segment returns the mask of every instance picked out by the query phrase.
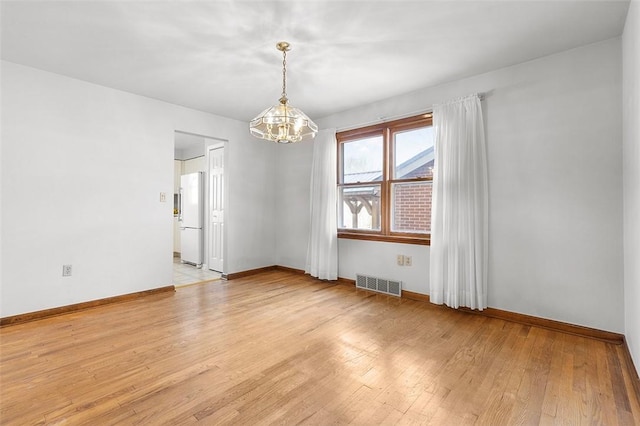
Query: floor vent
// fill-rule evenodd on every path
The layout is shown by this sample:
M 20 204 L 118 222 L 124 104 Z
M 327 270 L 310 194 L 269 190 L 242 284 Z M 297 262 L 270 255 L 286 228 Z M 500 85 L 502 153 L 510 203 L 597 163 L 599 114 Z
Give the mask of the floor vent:
M 401 295 L 401 281 L 396 281 L 356 274 L 356 287 L 400 297 Z

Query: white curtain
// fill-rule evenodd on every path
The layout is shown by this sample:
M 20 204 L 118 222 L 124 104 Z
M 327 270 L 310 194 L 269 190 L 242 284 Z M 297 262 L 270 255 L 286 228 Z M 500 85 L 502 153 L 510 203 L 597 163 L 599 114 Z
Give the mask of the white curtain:
M 487 307 L 488 203 L 486 148 L 481 103 L 478 95 L 473 95 L 433 107 L 433 122 L 435 134 L 435 164 L 433 181 L 430 262 L 430 301 L 437 304 L 445 304 L 454 308 L 462 306 L 481 310 Z
M 335 133 L 335 129 L 320 130 L 313 143 L 313 159 L 310 189 L 311 196 L 310 207 L 310 216 L 311 228 L 309 237 L 305 272 L 320 279 L 337 280 L 338 259 L 336 209 L 336 195 L 337 145 Z

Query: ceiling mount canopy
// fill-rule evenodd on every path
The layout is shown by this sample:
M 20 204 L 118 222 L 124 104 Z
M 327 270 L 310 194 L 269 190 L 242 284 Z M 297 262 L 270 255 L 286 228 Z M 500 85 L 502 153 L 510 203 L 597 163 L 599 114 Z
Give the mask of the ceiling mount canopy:
M 302 111 L 288 104 L 288 100 L 286 92 L 286 55 L 290 48 L 290 43 L 283 41 L 276 44 L 276 48 L 283 53 L 282 93 L 278 105 L 272 106 L 266 109 L 250 122 L 250 132 L 255 137 L 285 144 L 298 142 L 304 139 L 309 139 L 314 138 L 317 133 L 318 129 L 317 125 Z

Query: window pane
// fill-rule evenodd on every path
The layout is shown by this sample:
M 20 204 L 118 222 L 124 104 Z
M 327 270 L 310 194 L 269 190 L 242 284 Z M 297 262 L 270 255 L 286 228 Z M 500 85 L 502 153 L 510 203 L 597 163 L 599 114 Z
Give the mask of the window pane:
M 400 183 L 392 183 L 392 232 L 398 232 L 425 233 L 430 233 L 431 214 L 432 183 L 428 181 L 422 182 Z
M 394 179 L 406 179 L 431 176 L 434 163 L 434 152 L 433 131 L 433 127 L 424 127 L 416 129 L 400 132 L 394 134 L 394 168 L 393 173 Z
M 348 229 L 376 230 L 380 230 L 381 217 L 380 212 L 380 185 L 367 185 L 369 186 L 347 187 L 340 187 L 339 194 L 339 220 L 338 227 Z
M 382 135 L 356 140 L 343 143 L 343 176 L 342 183 L 349 183 L 381 181 L 382 177 L 383 153 L 383 140 Z

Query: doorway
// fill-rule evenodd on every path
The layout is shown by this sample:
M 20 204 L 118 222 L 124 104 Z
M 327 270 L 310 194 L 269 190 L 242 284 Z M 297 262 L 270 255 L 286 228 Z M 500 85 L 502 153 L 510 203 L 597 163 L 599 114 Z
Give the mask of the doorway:
M 174 207 L 173 246 L 173 257 L 174 285 L 187 285 L 199 282 L 219 279 L 224 271 L 224 255 L 226 251 L 224 235 L 224 180 L 224 151 L 225 141 L 210 137 L 181 131 L 175 131 L 174 160 L 174 191 L 176 202 Z M 202 254 L 203 263 L 201 269 L 181 261 L 182 248 L 180 218 L 180 182 L 183 175 L 197 173 L 202 173 L 203 177 L 201 207 L 203 215 L 200 250 Z M 210 153 L 214 154 L 211 160 Z M 214 205 L 216 210 L 211 210 Z

